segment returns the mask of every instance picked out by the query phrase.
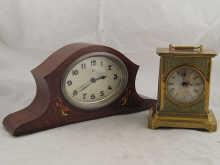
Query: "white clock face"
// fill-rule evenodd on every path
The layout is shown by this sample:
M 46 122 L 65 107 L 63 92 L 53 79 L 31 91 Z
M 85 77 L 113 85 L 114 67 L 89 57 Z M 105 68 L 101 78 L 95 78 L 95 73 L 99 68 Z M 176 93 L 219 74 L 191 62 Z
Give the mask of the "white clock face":
M 169 75 L 167 79 L 166 85 L 167 87 L 167 93 L 170 98 L 175 102 L 179 104 L 191 104 L 198 100 L 202 95 L 204 92 L 205 87 L 205 83 L 203 78 L 201 74 L 194 68 L 189 66 L 182 66 L 184 67 L 180 67 L 172 71 Z
M 72 63 L 68 68 L 64 74 L 62 82 L 62 92 L 67 101 L 73 105 L 83 109 L 90 109 L 99 108 L 107 105 L 111 103 L 121 95 L 125 88 L 127 84 L 128 78 L 128 74 L 127 69 L 124 63 L 117 57 L 111 54 L 104 52 L 98 52 L 96 53 L 91 53 L 83 56 Z

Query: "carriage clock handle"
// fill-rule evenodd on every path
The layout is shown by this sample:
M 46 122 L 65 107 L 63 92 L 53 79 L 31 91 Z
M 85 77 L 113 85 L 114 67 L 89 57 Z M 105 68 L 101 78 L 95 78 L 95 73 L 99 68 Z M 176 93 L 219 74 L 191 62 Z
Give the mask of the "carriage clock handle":
M 197 46 L 198 47 L 190 46 L 174 46 L 171 44 L 169 44 L 169 50 L 174 50 L 172 49 L 177 50 L 190 50 L 199 49 L 201 53 L 203 50 L 203 45 Z

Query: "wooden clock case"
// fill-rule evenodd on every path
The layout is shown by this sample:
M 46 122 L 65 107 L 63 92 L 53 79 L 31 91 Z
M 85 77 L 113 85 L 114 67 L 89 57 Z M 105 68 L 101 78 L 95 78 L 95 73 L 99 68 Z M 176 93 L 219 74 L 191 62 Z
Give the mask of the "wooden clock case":
M 17 112 L 10 114 L 4 119 L 3 123 L 5 127 L 12 135 L 16 136 L 56 127 L 72 123 L 94 119 L 113 115 L 133 113 L 149 109 L 155 102 L 155 100 L 148 98 L 143 98 L 138 95 L 135 89 L 135 80 L 137 71 L 139 67 L 119 52 L 109 47 L 84 43 L 75 43 L 63 47 L 55 52 L 50 56 L 41 64 L 31 71 L 35 79 L 37 88 L 36 95 L 32 103 L 27 107 Z M 111 53 L 119 57 L 124 62 L 127 67 L 128 73 L 128 84 L 122 95 L 112 103 L 100 109 L 90 110 L 83 110 L 68 103 L 63 96 L 61 90 L 61 81 L 62 75 L 66 68 L 76 59 L 90 52 L 106 52 Z

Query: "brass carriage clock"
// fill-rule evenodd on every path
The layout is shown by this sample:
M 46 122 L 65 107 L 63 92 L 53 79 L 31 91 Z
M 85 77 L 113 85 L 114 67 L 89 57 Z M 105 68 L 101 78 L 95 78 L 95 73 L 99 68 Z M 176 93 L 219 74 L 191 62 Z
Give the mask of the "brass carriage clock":
M 149 128 L 154 129 L 161 127 L 174 127 L 187 128 L 204 129 L 211 132 L 216 131 L 217 127 L 217 123 L 215 117 L 213 113 L 209 108 L 210 73 L 211 71 L 212 57 L 216 56 L 216 52 L 212 50 L 208 50 L 204 49 L 202 45 L 198 47 L 186 46 L 175 46 L 169 45 L 169 48 L 158 48 L 157 53 L 160 57 L 160 66 L 158 92 L 158 101 L 154 108 L 150 111 L 149 118 Z

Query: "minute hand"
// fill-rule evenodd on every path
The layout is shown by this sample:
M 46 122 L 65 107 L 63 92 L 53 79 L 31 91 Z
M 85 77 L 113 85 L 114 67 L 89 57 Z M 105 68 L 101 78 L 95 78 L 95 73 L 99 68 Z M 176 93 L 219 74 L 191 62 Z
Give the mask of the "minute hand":
M 84 90 L 92 84 L 96 82 L 97 80 L 104 79 L 107 77 L 103 75 L 104 76 L 101 76 L 97 78 L 91 78 L 90 80 L 83 84 L 75 90 L 79 91 L 77 92 L 80 92 Z
M 76 88 L 77 91 L 80 92 L 84 90 L 92 84 L 92 82 L 90 80 L 88 81 L 80 86 L 81 87 Z

